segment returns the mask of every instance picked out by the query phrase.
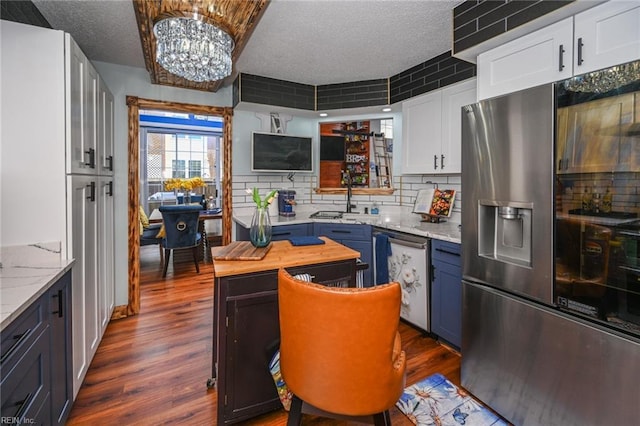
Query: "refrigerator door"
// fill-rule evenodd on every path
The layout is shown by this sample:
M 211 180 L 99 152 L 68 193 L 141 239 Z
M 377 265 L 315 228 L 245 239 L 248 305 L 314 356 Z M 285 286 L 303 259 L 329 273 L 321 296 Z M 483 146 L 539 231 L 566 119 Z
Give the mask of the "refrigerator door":
M 463 387 L 515 425 L 623 425 L 638 424 L 637 404 L 640 399 L 640 387 L 637 382 L 640 375 L 640 341 L 633 341 L 605 331 L 587 322 L 542 305 L 535 304 L 492 288 L 463 281 L 463 296 L 464 304 L 461 381 Z
M 548 84 L 467 106 L 462 109 L 462 185 L 464 193 L 462 204 L 463 278 L 493 286 L 550 304 L 552 303 L 553 220 L 553 149 L 555 112 L 553 84 Z

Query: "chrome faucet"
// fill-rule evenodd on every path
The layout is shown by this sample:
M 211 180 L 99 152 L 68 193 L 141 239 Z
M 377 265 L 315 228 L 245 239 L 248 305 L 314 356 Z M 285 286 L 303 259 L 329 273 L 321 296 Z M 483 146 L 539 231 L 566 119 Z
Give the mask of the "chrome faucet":
M 352 212 L 352 208 L 356 206 L 351 203 L 352 191 L 352 178 L 349 171 L 347 171 L 349 170 L 343 171 L 343 178 L 346 183 L 347 187 L 347 200 L 346 213 L 350 213 Z

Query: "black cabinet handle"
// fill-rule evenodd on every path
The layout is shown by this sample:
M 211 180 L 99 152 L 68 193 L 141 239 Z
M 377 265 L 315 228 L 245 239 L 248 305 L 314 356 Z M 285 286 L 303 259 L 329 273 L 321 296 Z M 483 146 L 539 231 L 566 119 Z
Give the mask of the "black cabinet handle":
M 563 160 L 562 157 L 559 161 L 558 170 L 560 171 L 562 170 L 562 166 Z
M 62 290 L 58 290 L 57 294 L 53 294 L 52 298 L 57 298 L 58 300 L 58 309 L 57 311 L 53 311 L 52 314 L 57 314 L 59 318 L 63 317 L 63 299 Z
M 19 406 L 14 418 L 17 419 L 21 419 L 25 413 L 31 399 L 32 393 L 28 393 L 24 399 L 20 401 L 17 401 L 15 405 Z
M 441 169 L 444 169 L 445 165 L 444 164 L 444 160 L 445 156 L 443 155 L 441 155 Z
M 107 157 L 108 165 L 108 169 L 109 171 L 113 171 L 113 157 L 114 156 L 110 155 Z
M 336 229 L 331 231 L 334 233 L 346 234 L 350 234 L 352 232 L 348 230 L 342 230 Z
M 584 63 L 583 54 L 583 42 L 581 37 L 579 37 L 577 43 L 577 61 L 578 65 L 582 65 L 583 61 Z
M 438 168 L 437 161 L 438 159 L 437 155 L 434 155 L 434 169 L 437 169 Z
M 113 190 L 113 181 L 109 181 L 107 185 L 108 186 L 107 195 L 112 196 L 114 195 Z
M 91 168 L 95 168 L 95 150 L 94 148 L 90 148 L 84 153 L 87 154 L 89 157 L 89 161 L 84 163 L 86 165 L 90 167 Z
M 562 43 L 559 47 L 559 71 L 562 72 L 565 67 L 564 63 L 563 62 L 563 58 L 565 51 L 563 46 Z
M 30 332 L 31 332 L 31 328 L 27 329 L 27 330 L 20 334 L 14 335 L 13 338 L 15 340 L 14 344 L 10 347 L 0 359 L 0 364 L 1 364 L 8 358 L 27 336 L 29 336 Z
M 276 232 L 272 233 L 272 236 L 282 236 L 289 235 L 292 233 L 290 232 L 285 232 L 275 233 Z
M 442 249 L 438 248 L 436 248 L 435 251 L 455 256 L 460 256 L 460 253 L 458 253 Z
M 87 187 L 90 188 L 90 195 L 86 197 L 86 198 L 92 202 L 96 201 L 95 200 L 95 182 L 92 181 Z

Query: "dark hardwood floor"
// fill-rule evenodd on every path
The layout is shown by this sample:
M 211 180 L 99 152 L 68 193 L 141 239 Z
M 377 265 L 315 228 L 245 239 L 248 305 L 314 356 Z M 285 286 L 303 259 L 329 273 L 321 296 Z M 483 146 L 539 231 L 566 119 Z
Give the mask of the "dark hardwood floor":
M 206 382 L 211 375 L 212 353 L 212 325 L 213 291 L 212 264 L 200 264 L 200 274 L 196 274 L 193 263 L 187 260 L 169 267 L 166 280 L 161 278 L 162 269 L 157 247 L 150 246 L 141 248 L 141 311 L 138 316 L 111 321 L 88 371 L 83 385 L 74 403 L 67 425 L 150 425 L 173 424 L 216 425 L 216 389 L 207 389 Z M 400 327 L 403 345 L 408 360 L 407 386 L 436 372 L 441 373 L 456 385 L 460 384 L 460 355 L 404 323 Z M 285 425 L 287 416 L 284 409 L 244 422 L 253 425 Z M 347 423 L 305 416 L 304 424 L 346 425 Z M 410 421 L 394 407 L 391 412 L 392 422 L 397 425 L 412 425 Z

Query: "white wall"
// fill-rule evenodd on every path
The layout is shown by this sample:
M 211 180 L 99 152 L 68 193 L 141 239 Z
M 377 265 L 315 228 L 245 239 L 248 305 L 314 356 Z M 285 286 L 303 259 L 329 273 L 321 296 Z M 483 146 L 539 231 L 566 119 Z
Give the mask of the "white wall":
M 126 102 L 126 96 L 135 96 L 147 99 L 226 107 L 232 104 L 231 86 L 227 86 L 220 89 L 215 93 L 177 88 L 151 84 L 149 74 L 145 69 L 122 66 L 103 62 L 93 62 L 96 68 L 108 86 L 114 97 L 115 108 L 114 115 L 114 127 L 115 151 L 114 155 L 115 197 L 115 257 L 116 305 L 126 305 L 128 301 L 128 216 L 127 212 L 128 202 L 128 112 Z

